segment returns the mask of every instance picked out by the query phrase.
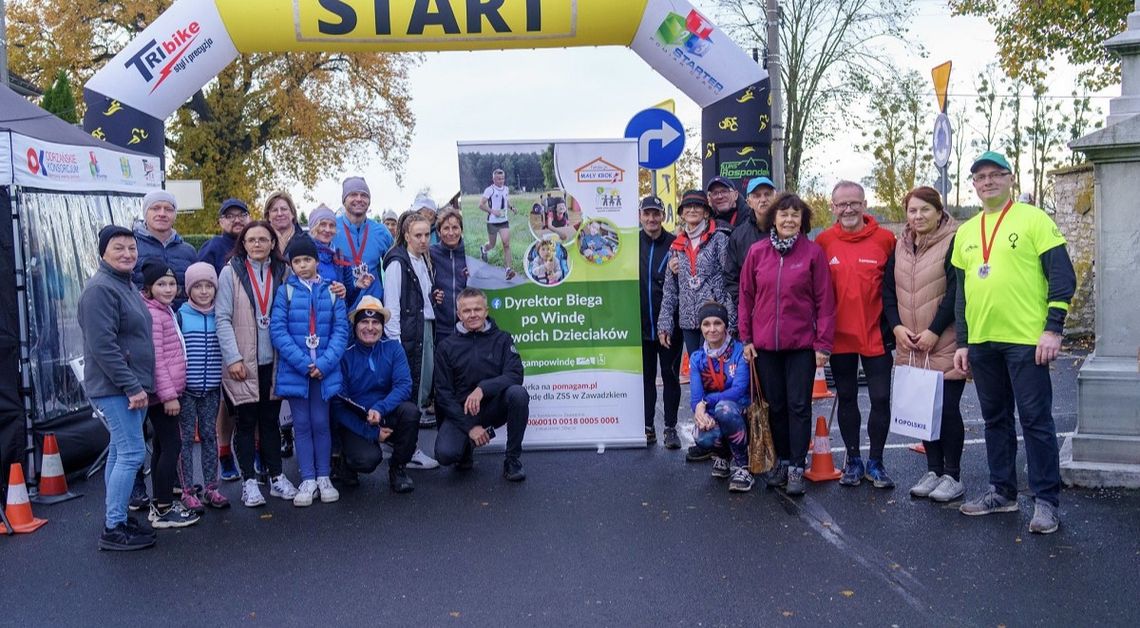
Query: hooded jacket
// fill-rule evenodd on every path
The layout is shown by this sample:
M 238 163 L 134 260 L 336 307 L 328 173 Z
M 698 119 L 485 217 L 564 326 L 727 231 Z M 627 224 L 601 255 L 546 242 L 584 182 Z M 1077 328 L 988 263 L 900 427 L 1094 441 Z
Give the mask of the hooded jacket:
M 657 319 L 661 309 L 666 271 L 670 257 L 670 247 L 675 239 L 674 235 L 663 229 L 656 239 L 651 239 L 644 230 L 640 231 L 639 238 L 640 249 L 639 268 L 642 340 L 657 342 Z M 677 330 L 676 313 L 673 317 L 673 328 Z M 676 282 L 676 274 L 672 280 Z M 670 330 L 671 335 L 675 332 Z
M 171 307 L 149 297 L 141 296 L 152 318 L 152 341 L 154 345 L 155 365 L 155 396 L 160 403 L 176 400 L 186 390 L 186 353 L 183 339 Z
M 864 227 L 856 233 L 845 232 L 838 223 L 821 233 L 815 240 L 827 257 L 836 298 L 836 323 L 834 343 L 834 354 L 856 353 L 870 357 L 882 355 L 893 348 L 893 335 L 887 327 L 882 307 L 882 285 L 887 261 L 895 249 L 896 239 L 893 233 L 880 227 L 872 215 L 864 214 Z
M 134 230 L 138 255 L 132 278 L 135 286 L 143 286 L 142 267 L 145 261 L 149 259 L 161 260 L 174 271 L 178 288 L 178 293 L 171 306 L 176 310 L 186 301 L 185 272 L 188 267 L 197 261 L 197 253 L 191 245 L 185 243 L 177 231 L 173 231 L 167 242 L 161 242 L 146 229 L 145 225 L 139 224 Z
M 787 253 L 781 256 L 767 237 L 753 245 L 749 251 L 741 274 L 740 301 L 738 319 L 740 338 L 745 344 L 752 343 L 757 350 L 774 351 L 810 349 L 819 352 L 832 352 L 835 327 L 835 300 L 826 258 L 821 248 L 801 234 Z
M 457 324 L 457 332 L 444 339 L 436 349 L 433 381 L 436 388 L 436 412 L 442 421 L 454 421 L 466 434 L 475 424 L 475 417 L 464 413 L 464 404 L 467 398 L 476 387 L 481 388 L 485 397 L 497 396 L 513 385 L 522 385 L 524 377 L 524 367 L 511 334 L 498 328 L 492 319 L 488 319 L 483 329 L 471 332 Z
M 309 398 L 309 365 L 315 365 L 323 375 L 320 388 L 323 400 L 327 401 L 340 392 L 341 384 L 340 362 L 347 344 L 349 332 L 344 300 L 331 296 L 329 280 L 322 280 L 314 285 L 306 282 L 292 274 L 277 292 L 271 312 L 270 332 L 273 344 L 278 352 L 278 360 L 275 393 L 278 397 Z M 307 347 L 306 340 L 312 329 L 318 337 L 318 345 L 314 350 Z
M 663 298 L 657 324 L 658 333 L 672 334 L 675 328 L 674 316 L 682 329 L 694 330 L 700 328 L 696 310 L 705 302 L 711 300 L 725 306 L 729 313 L 728 329 L 733 332 L 736 327 L 735 297 L 726 291 L 724 284 L 728 237 L 728 225 L 709 218 L 709 225 L 695 252 L 691 249 L 689 236 L 683 229 L 670 246 L 670 255 L 677 258 L 680 266 L 679 273 L 674 273 L 667 263 L 664 281 Z M 695 276 L 699 284 L 694 288 L 689 279 Z
M 467 261 L 464 242 L 462 238 L 454 249 L 440 243 L 430 245 L 430 251 L 434 272 L 433 290 L 441 290 L 443 294 L 443 302 L 434 308 L 436 343 L 449 334 L 454 333 L 457 320 L 456 307 L 457 294 L 467 287 L 468 279 Z

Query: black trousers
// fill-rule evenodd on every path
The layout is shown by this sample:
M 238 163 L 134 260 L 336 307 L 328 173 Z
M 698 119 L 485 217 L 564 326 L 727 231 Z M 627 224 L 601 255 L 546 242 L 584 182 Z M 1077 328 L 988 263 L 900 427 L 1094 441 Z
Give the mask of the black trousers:
M 810 349 L 782 351 L 758 351 L 754 366 L 759 377 L 761 388 L 769 405 L 769 422 L 778 459 L 789 462 L 792 467 L 804 467 L 811 430 L 812 392 L 816 365 L 814 351 Z
M 881 461 L 890 425 L 890 391 L 893 361 L 892 355 L 888 352 L 882 355 L 870 357 L 852 353 L 831 355 L 830 363 L 838 397 L 838 421 L 848 458 L 860 457 L 860 438 L 861 414 L 858 405 L 858 367 L 861 360 L 867 380 L 870 405 L 867 430 L 870 442 L 869 458 Z
M 159 403 L 148 407 L 147 416 L 152 426 L 152 457 L 151 461 L 153 497 L 155 503 L 166 505 L 173 502 L 173 489 L 178 479 L 178 463 L 181 450 L 181 438 L 178 417 L 165 415 L 163 404 Z
M 282 473 L 282 467 L 279 419 L 281 407 L 281 400 L 272 400 L 273 364 L 258 365 L 259 391 L 259 401 L 236 406 L 237 411 L 234 440 L 236 455 L 243 479 L 255 478 L 254 463 L 254 452 L 259 450 L 262 464 L 272 478 Z M 259 439 L 260 448 L 255 448 L 255 431 Z
M 330 406 L 330 414 L 340 441 L 342 459 L 350 470 L 360 473 L 372 473 L 383 460 L 382 448 L 378 440 L 379 427 L 368 424 L 365 410 L 333 399 Z M 416 447 L 420 414 L 414 403 L 407 401 L 400 404 L 393 412 L 381 417 L 381 426 L 390 428 L 394 431 L 385 442 L 390 443 L 394 451 L 388 465 L 393 468 L 405 466 L 410 460 Z
M 654 428 L 657 397 L 656 379 L 659 365 L 663 387 L 663 401 L 664 425 L 668 428 L 676 428 L 681 395 L 679 380 L 679 372 L 681 360 L 681 343 L 673 342 L 671 348 L 665 348 L 656 340 L 647 341 L 643 340 L 642 345 L 645 428 Z M 674 339 L 679 336 L 674 333 Z
M 941 475 L 948 475 L 960 481 L 960 466 L 964 445 L 964 424 L 960 407 L 960 403 L 966 384 L 966 380 L 944 380 L 943 389 L 943 407 L 941 415 L 940 440 L 934 441 L 924 441 L 928 466 L 928 470 Z
M 506 457 L 518 459 L 521 455 L 522 443 L 529 417 L 529 393 L 520 385 L 512 385 L 496 396 L 485 396 L 482 401 L 479 414 L 475 416 L 475 423 L 483 427 L 500 428 L 506 424 L 507 430 Z M 457 422 L 446 417 L 442 418 L 435 445 L 435 458 L 442 465 L 449 465 L 459 462 L 472 444 L 468 434 Z

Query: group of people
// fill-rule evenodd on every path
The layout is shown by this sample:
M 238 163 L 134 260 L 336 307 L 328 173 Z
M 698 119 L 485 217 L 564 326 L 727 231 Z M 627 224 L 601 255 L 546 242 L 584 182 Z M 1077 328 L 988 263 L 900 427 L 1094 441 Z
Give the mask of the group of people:
M 415 487 L 406 469 L 451 465 L 471 470 L 475 448 L 488 444 L 497 428 L 508 428 L 503 475 L 509 482 L 526 479 L 519 457 L 529 411 L 522 364 L 511 336 L 489 319 L 486 296 L 468 286 L 460 213 L 421 197 L 388 228 L 367 216 L 372 198 L 365 179 L 350 176 L 342 183 L 343 216 L 322 205 L 311 212 L 305 232 L 290 194 L 276 191 L 264 202 L 263 220 L 253 220 L 245 202 L 228 198 L 218 209 L 219 234 L 196 251 L 174 231 L 178 201 L 166 191 L 152 191 L 143 200 L 143 220 L 133 229 L 110 224 L 99 232 L 98 269 L 85 286 L 77 314 L 84 339 L 84 385 L 91 402 L 107 421 L 111 439 L 105 472 L 106 512 L 99 548 L 130 551 L 155 545 L 155 530 L 196 524 L 208 507 L 229 507 L 218 482 L 241 479 L 243 505 L 256 508 L 267 503 L 262 489 L 299 507 L 340 498 L 333 480 L 350 487 L 378 467 L 389 447 L 388 480 L 393 493 L 408 493 Z M 420 427 L 438 427 L 434 459 L 416 447 Z M 152 483 L 149 495 L 141 473 L 146 453 L 144 422 L 150 425 Z M 296 457 L 301 481 L 295 486 L 283 470 L 282 457 Z M 200 440 L 202 485 L 195 484 L 193 445 Z M 278 422 L 285 401 L 293 424 L 284 428 Z M 146 507 L 148 527 L 127 514 Z
M 745 417 L 753 374 L 769 407 L 770 427 L 778 462 L 764 479 L 767 486 L 803 495 L 815 370 L 830 364 L 837 394 L 839 428 L 847 454 L 839 483 L 853 488 L 865 480 L 881 490 L 895 487 L 883 457 L 891 419 L 891 381 L 895 364 L 938 370 L 944 375 L 939 440 L 925 442 L 928 470 L 910 489 L 911 496 L 945 503 L 963 499 L 967 491 L 960 472 L 965 433 L 960 405 L 967 377 L 973 375 L 984 421 L 990 488 L 959 506 L 965 516 L 1017 511 L 1015 406 L 1025 437 L 1029 484 L 1036 503 L 1029 531 L 1049 534 L 1059 527 L 1059 454 L 1053 417 L 1049 363 L 1057 357 L 1069 302 L 1075 290 L 1075 276 L 1062 233 L 1043 211 L 1013 198 L 1013 170 L 1003 155 L 987 151 L 973 162 L 970 175 L 983 210 L 961 225 L 948 213 L 937 190 L 917 186 L 905 196 L 906 225 L 898 238 L 868 214 L 864 188 L 853 181 L 840 181 L 829 199 L 834 222 L 811 240 L 813 209 L 795 194 L 779 192 L 771 180 L 762 176 L 748 181 L 743 202 L 732 182 L 719 177 L 681 197 L 677 233 L 662 229 L 664 206 L 656 196 L 641 201 L 641 296 L 646 439 L 655 443 L 656 379 L 659 365 L 663 392 L 665 447 L 678 450 L 677 417 L 681 397 L 678 373 L 682 341 L 690 356 L 692 405 L 696 431 L 688 461 L 713 460 L 712 476 L 727 478 L 729 491 L 749 491 L 756 481 L 747 466 L 749 434 Z M 862 457 L 858 386 L 861 365 L 871 402 L 867 422 L 868 456 Z

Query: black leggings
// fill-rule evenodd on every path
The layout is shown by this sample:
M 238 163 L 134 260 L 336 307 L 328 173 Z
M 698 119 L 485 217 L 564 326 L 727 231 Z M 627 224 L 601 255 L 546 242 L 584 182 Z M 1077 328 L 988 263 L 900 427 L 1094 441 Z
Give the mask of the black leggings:
M 147 416 L 152 426 L 152 456 L 151 461 L 153 497 L 155 503 L 165 506 L 174 502 L 173 489 L 178 478 L 178 466 L 181 449 L 181 439 L 178 416 L 165 415 L 163 403 L 159 403 L 149 406 Z
M 851 353 L 831 355 L 830 362 L 838 399 L 838 421 L 848 458 L 860 456 L 860 436 L 861 415 L 858 403 L 858 368 L 860 359 L 867 379 L 870 404 L 867 429 L 870 442 L 870 459 L 882 460 L 884 447 L 888 435 L 890 419 L 890 391 L 893 359 L 890 353 L 872 357 Z
M 928 470 L 939 475 L 949 475 L 956 480 L 960 480 L 960 464 L 964 446 L 964 425 L 960 407 L 960 402 L 965 386 L 965 380 L 944 380 L 943 395 L 943 404 L 940 433 L 940 441 L 924 441 L 928 466 Z
M 676 428 L 681 392 L 679 381 L 679 371 L 681 359 L 681 343 L 677 341 L 680 334 L 674 334 L 670 349 L 666 348 L 656 340 L 643 340 L 642 345 L 643 371 L 643 384 L 645 419 L 646 429 L 655 427 L 655 416 L 657 396 L 656 380 L 659 364 L 663 387 L 663 402 L 664 424 L 666 428 Z
M 247 480 L 256 477 L 254 466 L 254 452 L 259 451 L 263 465 L 271 478 L 282 474 L 279 419 L 282 400 L 271 400 L 271 388 L 273 376 L 273 364 L 258 365 L 259 391 L 259 401 L 236 406 L 237 412 L 234 441 L 238 462 L 243 478 Z M 259 447 L 255 445 L 255 431 L 259 438 Z

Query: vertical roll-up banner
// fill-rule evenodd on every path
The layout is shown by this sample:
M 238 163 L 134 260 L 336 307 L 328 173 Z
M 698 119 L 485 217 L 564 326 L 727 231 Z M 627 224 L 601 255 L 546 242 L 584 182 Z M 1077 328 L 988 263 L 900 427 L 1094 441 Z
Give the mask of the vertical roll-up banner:
M 625 140 L 460 143 L 459 155 L 465 247 L 468 258 L 469 285 L 487 291 L 491 316 L 499 326 L 513 334 L 525 367 L 525 385 L 530 395 L 530 417 L 524 445 L 529 448 L 564 448 L 608 446 L 644 446 L 638 282 L 637 141 Z M 506 441 L 503 433 L 495 441 Z

